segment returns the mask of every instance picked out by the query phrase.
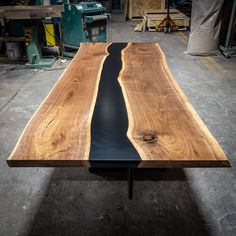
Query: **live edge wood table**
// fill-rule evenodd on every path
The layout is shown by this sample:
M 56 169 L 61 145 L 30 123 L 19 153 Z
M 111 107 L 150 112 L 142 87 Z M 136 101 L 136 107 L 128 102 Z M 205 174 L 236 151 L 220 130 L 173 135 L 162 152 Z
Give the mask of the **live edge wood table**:
M 133 168 L 171 168 L 194 167 L 230 167 L 229 162 L 224 152 L 198 115 L 173 77 L 167 65 L 165 57 L 159 45 L 154 43 L 82 43 L 78 53 L 28 123 L 6 163 L 11 167 L 87 167 L 91 168 L 98 167 L 118 167 L 129 168 L 129 196 L 132 197 L 133 175 Z

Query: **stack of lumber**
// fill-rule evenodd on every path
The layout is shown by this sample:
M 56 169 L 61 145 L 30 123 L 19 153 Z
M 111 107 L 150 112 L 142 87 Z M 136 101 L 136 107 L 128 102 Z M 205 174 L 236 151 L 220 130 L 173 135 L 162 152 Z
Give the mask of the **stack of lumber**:
M 165 0 L 144 0 L 146 1 L 140 0 L 129 0 L 128 7 L 128 19 L 137 18 L 141 18 L 143 15 L 145 11 L 153 11 L 166 8 L 165 7 Z
M 0 18 L 13 19 L 39 19 L 49 17 L 61 17 L 61 13 L 63 10 L 63 5 L 53 5 L 51 6 L 6 6 L 0 7 Z

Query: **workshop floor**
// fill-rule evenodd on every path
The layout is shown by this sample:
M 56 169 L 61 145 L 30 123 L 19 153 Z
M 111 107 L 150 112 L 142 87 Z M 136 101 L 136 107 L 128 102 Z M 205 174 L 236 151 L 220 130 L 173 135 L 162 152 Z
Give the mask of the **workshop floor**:
M 137 236 L 168 235 L 201 236 L 205 235 L 220 236 L 236 236 L 236 58 L 226 59 L 220 55 L 212 57 L 193 57 L 185 54 L 187 42 L 187 34 L 183 32 L 166 35 L 162 33 L 148 32 L 134 32 L 132 27 L 136 22 L 126 23 L 109 23 L 108 28 L 108 41 L 148 41 L 160 43 L 166 55 L 169 66 L 174 76 L 208 127 L 226 152 L 230 160 L 232 167 L 227 169 L 216 168 L 152 170 L 137 170 L 135 174 L 134 199 L 128 201 L 127 192 L 126 171 L 111 170 L 94 174 L 89 173 L 87 169 L 77 168 L 9 168 L 5 162 L 27 122 L 59 77 L 68 63 L 57 62 L 52 70 L 42 70 L 24 69 L 22 65 L 12 65 L 0 64 L 0 216 L 0 236 L 20 235 L 57 236 L 86 236 L 90 235 L 113 236 L 133 235 Z

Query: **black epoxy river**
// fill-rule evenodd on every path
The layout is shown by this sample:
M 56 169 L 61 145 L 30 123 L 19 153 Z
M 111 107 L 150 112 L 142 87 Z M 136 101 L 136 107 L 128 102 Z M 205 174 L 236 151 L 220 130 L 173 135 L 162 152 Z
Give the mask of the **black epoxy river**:
M 122 67 L 121 54 L 121 50 L 128 45 L 125 43 L 114 43 L 109 46 L 108 51 L 109 54 L 104 63 L 99 85 L 98 92 L 93 115 L 91 127 L 91 143 L 89 160 L 92 167 L 112 167 L 114 164 L 114 167 L 137 167 L 137 166 L 141 160 L 139 155 L 134 147 L 127 137 L 128 123 L 128 118 L 122 91 L 118 81 L 119 73 Z

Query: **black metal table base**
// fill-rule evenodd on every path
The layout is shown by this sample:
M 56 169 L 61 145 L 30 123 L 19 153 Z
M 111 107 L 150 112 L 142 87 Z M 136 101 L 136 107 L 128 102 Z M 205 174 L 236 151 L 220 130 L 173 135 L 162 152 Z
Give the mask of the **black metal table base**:
M 128 189 L 128 197 L 131 201 L 133 199 L 133 195 L 134 181 L 134 172 L 135 168 L 132 167 L 124 168 L 127 169 Z M 90 167 L 89 170 L 89 172 L 95 174 L 102 171 L 102 172 L 111 168 L 102 168 Z M 155 168 L 159 171 L 165 171 L 168 169 L 166 168 Z M 119 167 L 118 169 L 120 169 Z M 122 169 L 124 169 L 123 167 Z
M 133 199 L 133 191 L 134 175 L 134 168 L 128 168 L 128 195 L 129 199 Z
M 134 168 L 127 168 L 128 186 L 128 197 L 129 199 L 133 199 L 133 192 L 134 176 Z M 96 174 L 99 169 L 101 170 L 105 170 L 102 168 L 97 168 L 89 167 L 91 168 L 87 168 L 89 169 L 89 173 L 91 173 Z

